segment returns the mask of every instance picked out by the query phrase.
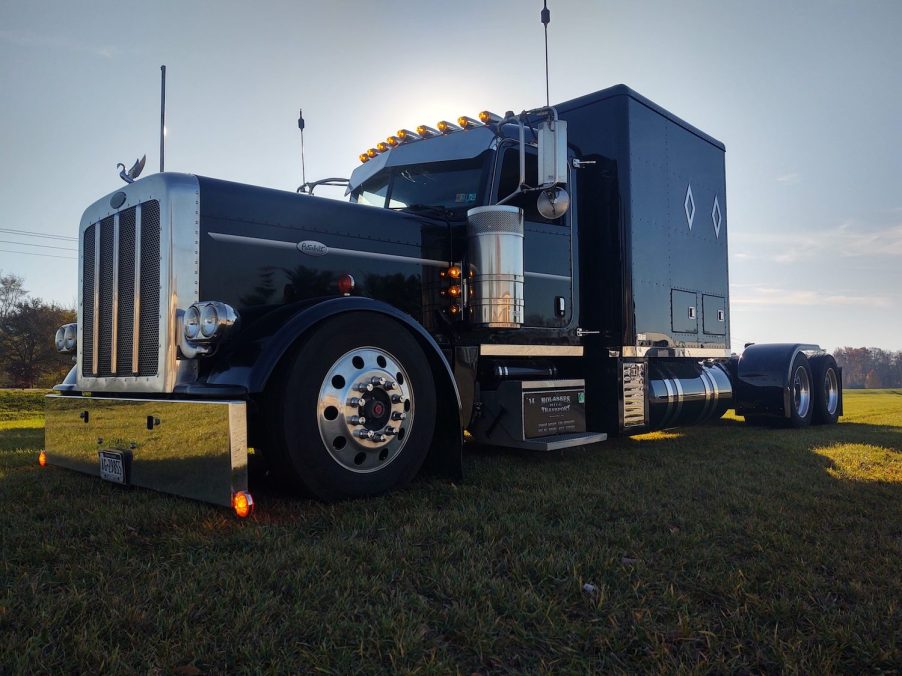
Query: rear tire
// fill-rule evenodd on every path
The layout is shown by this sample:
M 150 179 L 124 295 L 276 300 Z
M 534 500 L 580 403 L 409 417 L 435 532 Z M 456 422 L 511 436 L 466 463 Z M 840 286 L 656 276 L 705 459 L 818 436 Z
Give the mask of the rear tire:
M 311 334 L 279 368 L 286 369 L 275 381 L 266 406 L 269 442 L 267 450 L 275 466 L 291 484 L 320 499 L 330 501 L 380 494 L 407 484 L 421 468 L 431 444 L 435 424 L 436 398 L 433 376 L 424 353 L 412 335 L 400 323 L 373 313 L 355 312 L 330 319 Z
M 841 396 L 841 383 L 836 362 L 832 355 L 824 355 L 811 360 L 813 375 L 813 400 L 814 406 L 812 423 L 817 425 L 828 424 L 836 424 L 839 415 Z
M 791 365 L 789 382 L 790 394 L 790 417 L 788 422 L 791 427 L 797 428 L 808 427 L 811 423 L 814 409 L 812 391 L 813 376 L 810 363 L 806 355 L 799 351 L 795 356 Z

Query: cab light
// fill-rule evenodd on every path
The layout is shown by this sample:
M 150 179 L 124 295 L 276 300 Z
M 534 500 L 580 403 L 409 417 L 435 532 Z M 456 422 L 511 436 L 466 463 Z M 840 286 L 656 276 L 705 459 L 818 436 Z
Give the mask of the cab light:
M 359 159 L 361 163 L 365 163 L 365 162 L 369 161 L 370 158 L 366 152 L 359 154 Z
M 38 463 L 40 467 L 45 467 L 47 463 L 47 461 L 46 454 L 44 450 L 41 450 L 38 456 Z
M 375 148 L 371 148 L 366 151 L 366 153 L 370 159 L 375 158 L 378 154 L 377 150 Z
M 253 512 L 254 504 L 252 497 L 247 491 L 238 491 L 233 495 L 232 504 L 234 511 L 239 518 L 246 518 Z
M 380 142 L 376 144 L 376 149 L 381 153 L 387 152 L 390 148 L 390 147 L 387 143 L 383 142 Z
M 449 267 L 447 272 L 448 276 L 454 279 L 459 279 L 461 276 L 461 271 L 460 267 L 456 266 Z
M 386 142 L 389 146 L 394 147 L 398 146 L 400 143 L 399 139 L 395 136 L 391 136 L 387 137 Z
M 340 276 L 338 280 L 338 289 L 342 294 L 347 295 L 355 288 L 355 281 L 352 275 L 345 273 Z
M 402 143 L 418 140 L 420 139 L 420 135 L 415 132 L 405 129 L 401 129 L 397 131 L 396 135 Z
M 486 110 L 479 113 L 479 117 L 480 121 L 484 124 L 497 124 L 501 122 L 502 118 L 496 114 Z
M 461 289 L 460 285 L 452 285 L 448 287 L 448 292 L 450 296 L 456 298 L 461 295 Z
M 460 116 L 457 121 L 459 126 L 465 129 L 483 125 L 479 120 L 477 120 L 468 116 Z
M 450 314 L 453 316 L 457 316 L 460 312 L 460 306 L 456 304 L 451 304 L 449 308 Z
M 416 130 L 418 135 L 422 138 L 427 138 L 440 135 L 439 131 L 433 128 L 426 125 L 419 125 Z
M 447 134 L 455 131 L 460 131 L 461 127 L 445 120 L 442 120 L 437 123 L 438 130 L 443 134 Z

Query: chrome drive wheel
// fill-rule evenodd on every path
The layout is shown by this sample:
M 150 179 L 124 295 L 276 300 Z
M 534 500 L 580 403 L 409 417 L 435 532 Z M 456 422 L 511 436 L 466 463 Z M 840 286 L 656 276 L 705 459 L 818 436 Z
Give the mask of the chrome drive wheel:
M 376 347 L 364 346 L 345 353 L 328 369 L 320 388 L 316 416 L 320 436 L 325 447 L 336 462 L 349 471 L 366 473 L 376 471 L 394 461 L 402 451 L 407 440 L 407 432 L 414 424 L 414 397 L 409 376 L 397 358 L 387 351 Z
M 811 423 L 813 409 L 812 404 L 812 373 L 808 358 L 804 353 L 799 352 L 793 360 L 790 370 L 789 393 L 790 415 L 789 424 L 794 427 L 805 427 Z
M 840 372 L 833 356 L 827 354 L 814 357 L 811 361 L 813 376 L 813 411 L 812 424 L 836 424 L 841 411 L 841 405 L 842 389 Z
M 264 422 L 264 455 L 278 479 L 326 501 L 383 493 L 408 483 L 422 466 L 430 447 L 435 426 L 437 404 L 433 374 L 420 344 L 402 323 L 372 312 L 350 312 L 327 320 L 313 328 L 290 357 L 279 365 L 279 374 L 267 392 L 261 411 Z

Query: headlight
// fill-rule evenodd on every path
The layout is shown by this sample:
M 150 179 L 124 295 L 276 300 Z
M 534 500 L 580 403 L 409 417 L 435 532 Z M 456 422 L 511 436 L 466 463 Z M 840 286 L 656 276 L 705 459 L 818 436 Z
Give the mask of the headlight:
M 77 343 L 77 324 L 72 323 L 65 326 L 64 336 L 66 349 L 71 352 L 75 350 Z
M 207 301 L 193 304 L 185 311 L 183 320 L 184 324 L 184 335 L 187 340 L 196 343 L 211 343 L 222 339 L 225 335 L 238 320 L 238 314 L 233 308 L 224 303 L 216 301 Z
M 70 323 L 61 327 L 56 331 L 55 338 L 55 345 L 57 350 L 62 353 L 70 353 L 75 351 L 77 346 L 77 323 Z
M 205 305 L 201 313 L 201 333 L 206 338 L 212 338 L 216 333 L 219 326 L 219 317 L 215 304 L 210 303 Z
M 200 332 L 200 327 L 201 315 L 200 311 L 196 305 L 192 305 L 186 310 L 184 317 L 184 331 L 185 337 L 189 340 L 193 340 L 197 338 Z

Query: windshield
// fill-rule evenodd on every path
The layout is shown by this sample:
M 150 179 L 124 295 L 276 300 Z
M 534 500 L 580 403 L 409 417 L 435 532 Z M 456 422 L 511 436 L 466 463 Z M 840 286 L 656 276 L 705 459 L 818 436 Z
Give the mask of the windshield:
M 472 207 L 478 205 L 483 188 L 483 162 L 481 157 L 468 160 L 442 162 L 386 168 L 361 185 L 352 195 L 352 200 L 362 204 L 400 209 L 415 206 L 430 206 L 451 209 Z

